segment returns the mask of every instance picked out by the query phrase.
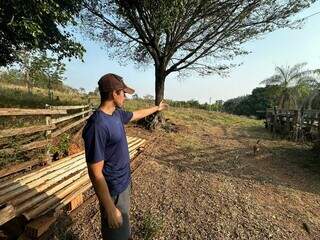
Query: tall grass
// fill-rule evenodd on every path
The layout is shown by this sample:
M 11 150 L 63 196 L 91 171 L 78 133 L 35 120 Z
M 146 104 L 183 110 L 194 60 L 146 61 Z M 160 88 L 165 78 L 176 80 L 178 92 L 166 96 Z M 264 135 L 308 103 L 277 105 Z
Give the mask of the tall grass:
M 70 92 L 66 92 L 58 91 L 53 90 L 53 94 L 54 98 L 53 101 L 49 101 L 47 89 L 33 88 L 31 95 L 25 86 L 21 86 L 9 84 L 0 84 L 0 107 L 7 107 L 30 108 L 44 108 L 45 104 L 56 105 L 71 105 L 84 104 L 88 102 L 88 101 L 85 95 L 78 94 Z

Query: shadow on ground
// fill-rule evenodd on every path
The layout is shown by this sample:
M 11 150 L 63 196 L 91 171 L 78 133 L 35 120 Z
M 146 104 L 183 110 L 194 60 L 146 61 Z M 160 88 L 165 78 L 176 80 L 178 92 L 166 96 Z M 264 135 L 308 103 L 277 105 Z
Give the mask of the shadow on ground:
M 197 171 L 203 171 L 213 173 L 220 173 L 229 176 L 246 179 L 254 180 L 262 184 L 268 183 L 277 186 L 283 186 L 313 193 L 320 194 L 320 160 L 318 155 L 307 148 L 292 146 L 287 147 L 279 146 L 270 147 L 263 149 L 255 156 L 252 149 L 249 145 L 242 144 L 241 147 L 228 147 L 217 145 L 196 149 L 189 147 L 185 148 L 181 148 L 173 152 L 165 149 L 155 156 L 156 161 L 169 166 L 174 167 L 180 171 L 192 170 Z

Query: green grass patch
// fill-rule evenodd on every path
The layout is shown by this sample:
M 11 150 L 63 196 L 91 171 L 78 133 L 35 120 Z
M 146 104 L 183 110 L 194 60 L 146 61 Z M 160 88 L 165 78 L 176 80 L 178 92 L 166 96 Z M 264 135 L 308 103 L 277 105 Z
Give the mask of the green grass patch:
M 178 120 L 186 123 L 187 124 L 198 125 L 199 123 L 204 124 L 210 126 L 219 126 L 230 127 L 228 126 L 235 127 L 243 127 L 262 126 L 262 121 L 248 118 L 246 117 L 238 116 L 220 112 L 212 112 L 205 110 L 200 109 L 182 108 L 171 108 L 167 113 L 166 111 L 166 116 L 170 118 L 174 121 L 174 120 Z
M 142 235 L 144 240 L 150 240 L 154 239 L 157 233 L 159 233 L 159 231 L 161 231 L 163 224 L 163 220 L 158 217 L 157 217 L 149 212 L 147 212 L 143 217 L 142 221 L 142 225 L 141 234 Z

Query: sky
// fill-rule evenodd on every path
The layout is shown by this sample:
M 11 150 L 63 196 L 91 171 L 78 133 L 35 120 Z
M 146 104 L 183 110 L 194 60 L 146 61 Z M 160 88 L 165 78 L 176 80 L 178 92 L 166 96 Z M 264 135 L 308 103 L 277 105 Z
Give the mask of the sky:
M 248 42 L 243 47 L 251 52 L 249 55 L 239 57 L 232 62 L 237 63 L 243 63 L 238 67 L 232 68 L 227 77 L 220 77 L 216 75 L 200 76 L 195 72 L 182 79 L 169 75 L 165 84 L 165 99 L 182 100 L 188 100 L 193 99 L 197 100 L 201 103 L 219 100 L 225 100 L 248 94 L 256 87 L 262 87 L 261 81 L 273 75 L 276 66 L 291 66 L 298 63 L 307 62 L 307 68 L 310 69 L 320 68 L 320 13 L 307 19 L 301 29 L 281 29 L 266 35 L 261 39 Z M 154 71 L 153 64 L 145 69 L 138 68 L 130 62 L 119 65 L 118 59 L 112 59 L 108 58 L 108 51 L 102 43 L 90 40 L 83 36 L 76 34 L 76 40 L 80 42 L 86 48 L 86 52 L 84 56 L 84 63 L 76 59 L 69 61 L 65 61 L 66 65 L 65 82 L 66 84 L 75 88 L 84 88 L 88 91 L 93 91 L 97 85 L 97 82 L 101 76 L 109 72 L 115 73 L 123 77 L 127 85 L 133 87 L 140 98 L 148 94 L 155 95 Z M 319 0 L 316 4 L 300 13 L 298 17 L 305 17 L 320 11 L 320 3 Z

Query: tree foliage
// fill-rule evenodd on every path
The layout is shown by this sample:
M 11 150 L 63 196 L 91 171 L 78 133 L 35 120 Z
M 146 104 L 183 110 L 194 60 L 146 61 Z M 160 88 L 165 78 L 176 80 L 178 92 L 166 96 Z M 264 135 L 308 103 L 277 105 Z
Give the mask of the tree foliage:
M 265 115 L 265 110 L 276 105 L 281 95 L 281 87 L 275 85 L 271 85 L 273 86 L 259 87 L 254 89 L 250 95 L 238 97 L 233 99 L 227 100 L 223 105 L 223 110 L 229 113 L 240 115 L 255 116 L 262 119 Z
M 277 106 L 281 109 L 292 109 L 301 110 L 302 108 L 306 109 L 310 109 L 315 107 L 319 107 L 320 98 L 319 89 L 320 84 L 319 81 L 319 70 L 304 70 L 306 63 L 300 63 L 302 64 L 297 64 L 292 67 L 276 67 L 276 73 L 272 76 L 260 82 L 267 86 L 255 88 L 250 95 L 238 97 L 227 101 L 223 104 L 224 111 L 235 114 L 251 116 L 252 115 L 263 119 L 266 108 Z
M 199 101 L 194 99 L 190 99 L 192 100 L 182 101 L 170 100 L 166 100 L 166 101 L 170 106 L 175 107 L 193 108 L 202 109 L 210 111 L 218 111 L 222 110 L 222 105 L 218 102 L 212 104 L 208 104 L 206 101 L 204 104 L 199 103 Z
M 155 69 L 155 103 L 157 104 L 164 98 L 164 85 L 166 77 L 173 72 L 180 72 L 186 70 L 193 70 L 203 74 L 217 73 L 222 74 L 231 67 L 230 62 L 235 56 L 247 53 L 240 47 L 245 42 L 259 37 L 266 33 L 285 27 L 295 27 L 290 17 L 311 4 L 315 0 L 293 0 L 289 1 L 275 0 L 248 0 L 240 1 L 232 0 L 224 1 L 202 0 L 161 0 L 157 1 L 145 0 L 87 0 L 85 4 L 86 10 L 82 16 L 86 32 L 94 39 L 105 42 L 113 50 L 113 55 L 120 58 L 122 63 L 126 59 L 132 60 L 140 65 L 154 63 Z
M 69 24 L 76 24 L 75 18 L 81 9 L 82 5 L 82 0 L 47 0 L 45 1 L 31 0 L 26 1 L 22 0 L 5 0 L 0 2 L 0 66 L 4 66 L 20 60 L 16 54 L 22 50 L 27 51 L 36 49 L 41 50 L 49 50 L 60 55 L 60 57 L 82 57 L 84 49 L 81 45 L 73 40 L 71 34 L 63 29 Z
M 52 89 L 58 89 L 60 90 L 64 88 L 63 83 L 65 70 L 65 64 L 61 62 L 58 58 L 53 56 L 49 57 L 45 52 L 26 52 L 24 51 L 19 53 L 19 57 L 21 60 L 18 66 L 18 69 L 12 68 L 7 71 L 1 73 L 1 81 L 13 84 L 24 84 L 28 86 L 29 93 L 33 93 L 32 92 L 33 87 L 38 87 L 48 89 L 48 95 L 50 100 L 52 100 Z
M 280 95 L 279 102 L 274 104 L 279 106 L 280 109 L 286 108 L 290 108 L 297 109 L 302 107 L 305 103 L 306 98 L 310 95 L 313 90 L 318 88 L 319 86 L 317 70 L 305 70 L 307 63 L 300 63 L 291 67 L 289 66 L 276 67 L 274 75 L 262 81 L 261 83 L 267 86 L 276 85 L 280 87 L 281 91 Z

